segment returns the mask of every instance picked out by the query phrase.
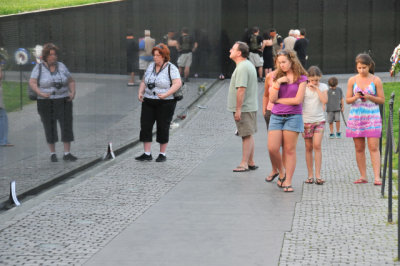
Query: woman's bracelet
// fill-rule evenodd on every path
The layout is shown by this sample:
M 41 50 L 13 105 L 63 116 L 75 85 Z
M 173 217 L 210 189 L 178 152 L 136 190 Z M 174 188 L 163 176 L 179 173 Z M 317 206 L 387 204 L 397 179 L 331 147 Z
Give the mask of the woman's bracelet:
M 279 90 L 281 89 L 277 87 L 273 87 L 273 89 L 278 90 Z

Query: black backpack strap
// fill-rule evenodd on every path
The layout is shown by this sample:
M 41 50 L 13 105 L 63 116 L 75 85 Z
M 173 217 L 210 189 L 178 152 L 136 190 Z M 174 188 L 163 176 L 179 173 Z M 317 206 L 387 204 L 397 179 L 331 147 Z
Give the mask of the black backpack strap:
M 39 63 L 39 73 L 37 81 L 37 86 L 40 87 L 40 81 L 42 69 L 42 63 Z
M 172 86 L 172 81 L 170 71 L 170 63 L 168 63 L 168 74 L 170 82 L 170 86 Z

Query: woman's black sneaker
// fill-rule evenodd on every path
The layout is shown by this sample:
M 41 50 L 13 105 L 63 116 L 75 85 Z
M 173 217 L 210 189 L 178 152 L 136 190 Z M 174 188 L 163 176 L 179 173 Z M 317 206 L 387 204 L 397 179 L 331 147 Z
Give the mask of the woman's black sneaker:
M 152 155 L 150 154 L 151 155 L 146 155 L 144 152 L 141 156 L 135 157 L 135 160 L 142 161 L 151 161 L 152 159 Z
M 50 158 L 51 162 L 58 162 L 58 160 L 56 154 L 52 154 Z
M 156 162 L 163 162 L 167 160 L 165 159 L 167 159 L 165 155 L 159 154 L 158 159 L 157 157 Z
M 75 160 L 79 159 L 70 153 L 67 153 L 69 154 L 63 156 L 63 160 L 66 161 L 77 161 Z

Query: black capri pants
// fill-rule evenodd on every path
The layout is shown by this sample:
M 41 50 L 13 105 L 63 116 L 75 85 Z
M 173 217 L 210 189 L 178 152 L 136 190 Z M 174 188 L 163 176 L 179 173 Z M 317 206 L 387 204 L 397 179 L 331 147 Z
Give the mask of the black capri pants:
M 46 139 L 47 143 L 52 144 L 58 141 L 57 122 L 58 121 L 60 126 L 61 132 L 61 138 L 62 142 L 70 142 L 74 140 L 73 129 L 73 120 L 72 116 L 73 110 L 73 106 L 72 101 L 68 101 L 69 97 L 64 98 L 56 99 L 37 99 L 37 109 L 42 121 L 45 132 Z
M 141 123 L 140 137 L 140 141 L 145 142 L 152 142 L 152 131 L 154 123 L 156 122 L 157 128 L 156 141 L 161 144 L 169 143 L 169 136 L 170 124 L 172 120 L 176 105 L 176 100 L 163 100 L 144 98 L 144 102 L 142 104 L 140 123 Z

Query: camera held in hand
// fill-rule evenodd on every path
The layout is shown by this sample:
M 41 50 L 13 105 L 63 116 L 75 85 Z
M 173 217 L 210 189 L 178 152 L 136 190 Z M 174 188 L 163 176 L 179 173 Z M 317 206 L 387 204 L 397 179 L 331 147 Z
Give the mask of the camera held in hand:
M 156 86 L 154 82 L 152 83 L 148 83 L 147 86 L 150 90 L 153 90 Z
M 61 82 L 53 82 L 53 87 L 54 87 L 58 90 L 62 88 L 63 87 L 63 83 Z

